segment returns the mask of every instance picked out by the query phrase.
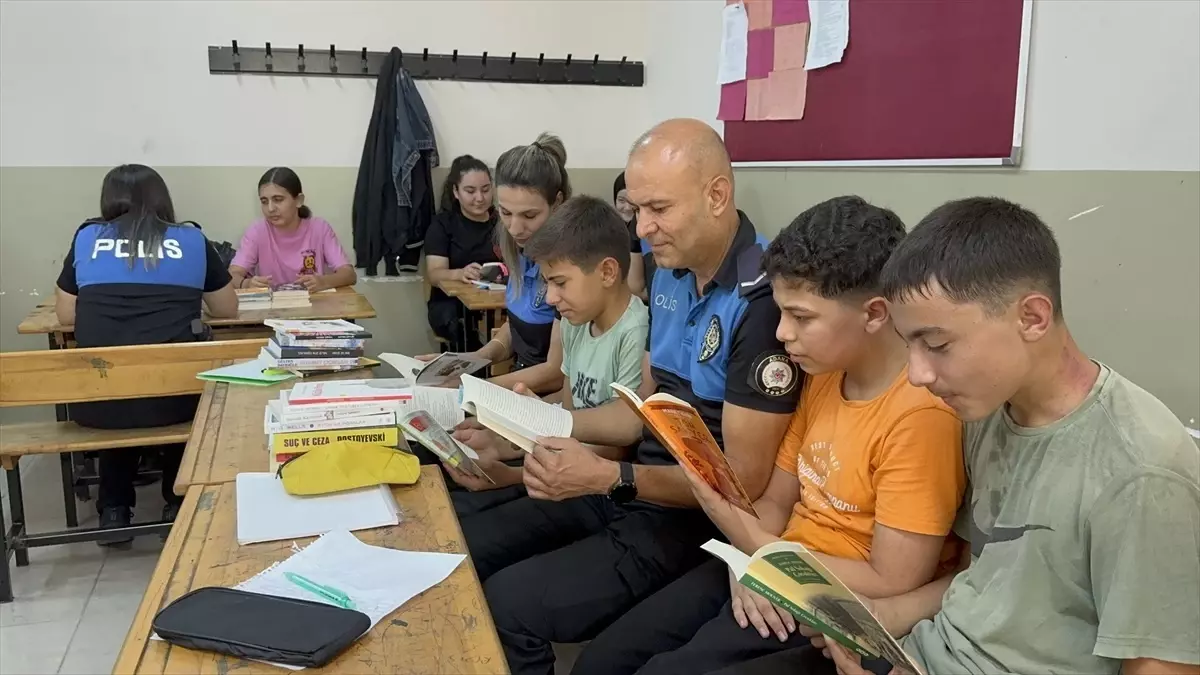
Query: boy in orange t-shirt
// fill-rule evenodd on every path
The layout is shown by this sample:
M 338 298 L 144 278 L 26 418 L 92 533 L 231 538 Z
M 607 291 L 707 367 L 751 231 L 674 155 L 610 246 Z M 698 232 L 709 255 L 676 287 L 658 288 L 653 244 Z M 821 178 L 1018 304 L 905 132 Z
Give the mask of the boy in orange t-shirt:
M 879 271 L 906 232 L 898 216 L 855 197 L 839 197 L 816 205 L 799 216 L 770 244 L 761 262 L 783 314 L 776 332 L 790 359 L 810 375 L 778 455 L 767 489 L 755 503 L 758 519 L 731 505 L 697 478 L 691 481 L 699 503 L 735 546 L 748 553 L 780 538 L 805 544 L 852 590 L 867 597 L 893 596 L 916 588 L 957 564 L 961 549 L 951 529 L 966 486 L 959 419 L 942 401 L 907 381 L 907 347 L 894 329 L 878 286 Z M 716 559 L 687 574 L 639 605 L 595 639 L 586 654 L 606 654 L 603 671 L 616 674 L 706 673 L 774 652 L 807 645 L 791 614 L 733 580 Z M 581 659 L 573 673 L 588 674 L 602 670 Z M 828 667 L 818 653 L 813 665 Z

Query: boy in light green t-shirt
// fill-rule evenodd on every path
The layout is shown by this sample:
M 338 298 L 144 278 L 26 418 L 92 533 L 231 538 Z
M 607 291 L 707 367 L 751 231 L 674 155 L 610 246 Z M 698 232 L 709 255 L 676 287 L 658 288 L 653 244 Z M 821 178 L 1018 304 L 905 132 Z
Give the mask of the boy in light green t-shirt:
M 642 380 L 642 364 L 648 330 L 648 312 L 643 302 L 629 288 L 627 280 L 630 265 L 627 230 L 615 209 L 597 198 L 580 195 L 565 202 L 525 246 L 525 254 L 539 264 L 546 282 L 546 302 L 554 306 L 565 321 L 562 326 L 563 372 L 565 376 L 561 399 L 564 409 L 596 408 L 615 397 L 610 384 L 617 383 L 636 391 Z
M 626 283 L 630 265 L 628 230 L 615 209 L 604 201 L 590 196 L 578 196 L 565 201 L 524 245 L 524 254 L 539 265 L 546 284 L 546 303 L 555 307 L 562 319 L 563 372 L 565 376 L 562 392 L 547 399 L 558 399 L 566 410 L 623 404 L 616 400 L 611 384 L 618 383 L 636 392 L 642 383 L 642 368 L 649 325 L 648 310 Z M 519 485 L 522 481 L 522 468 L 504 463 L 522 458 L 521 450 L 491 453 L 507 443 L 472 441 L 471 445 L 481 452 L 481 466 L 495 482 L 494 486 L 448 468 L 453 479 L 471 490 L 484 490 Z

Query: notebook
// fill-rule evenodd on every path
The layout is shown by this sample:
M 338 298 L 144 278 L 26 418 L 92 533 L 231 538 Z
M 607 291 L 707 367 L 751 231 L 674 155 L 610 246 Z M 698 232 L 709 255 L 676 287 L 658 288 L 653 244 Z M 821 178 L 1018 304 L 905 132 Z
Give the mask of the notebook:
M 289 495 L 285 490 L 282 482 L 273 473 L 239 473 L 236 479 L 237 537 L 239 545 L 261 542 L 309 537 L 336 530 L 352 531 L 400 524 L 400 512 L 389 487 L 384 485 L 320 496 L 300 497 Z
M 260 359 L 256 359 L 248 361 L 197 373 L 197 378 L 201 380 L 258 386 L 267 386 L 295 378 L 295 373 L 277 371 Z

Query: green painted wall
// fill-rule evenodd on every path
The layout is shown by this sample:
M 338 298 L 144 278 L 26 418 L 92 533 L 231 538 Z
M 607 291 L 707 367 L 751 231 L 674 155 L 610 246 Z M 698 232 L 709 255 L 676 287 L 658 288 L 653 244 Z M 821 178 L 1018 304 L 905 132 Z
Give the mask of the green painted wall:
M 768 236 L 777 232 L 805 207 L 831 196 L 853 193 L 897 211 L 910 226 L 934 206 L 948 199 L 974 195 L 998 195 L 1028 205 L 1055 229 L 1064 253 L 1064 299 L 1067 318 L 1083 348 L 1163 399 L 1186 422 L 1200 413 L 1200 172 L 1080 172 L 800 170 L 738 170 L 737 202 Z M 106 168 L 9 168 L 0 170 L 0 350 L 44 349 L 45 339 L 15 335 L 16 325 L 32 306 L 51 293 L 72 233 L 81 221 L 97 212 L 99 187 Z M 179 216 L 200 222 L 210 238 L 237 241 L 242 230 L 258 213 L 255 186 L 263 167 L 165 167 L 160 170 L 171 187 Z M 381 315 L 371 323 L 374 351 L 420 352 L 432 347 L 424 319 L 422 284 L 359 283 Z M 357 170 L 351 168 L 295 167 L 304 181 L 309 205 L 334 224 L 346 247 L 350 249 L 350 204 Z M 571 171 L 576 191 L 609 197 L 616 168 Z M 1095 211 L 1070 221 L 1071 216 L 1096 207 Z

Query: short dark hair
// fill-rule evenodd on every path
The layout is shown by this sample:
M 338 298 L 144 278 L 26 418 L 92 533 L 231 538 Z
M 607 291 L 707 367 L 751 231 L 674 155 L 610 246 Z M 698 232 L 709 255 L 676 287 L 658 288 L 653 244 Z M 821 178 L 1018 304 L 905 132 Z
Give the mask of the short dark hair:
M 879 276 L 886 262 L 905 234 L 904 224 L 894 212 L 871 204 L 857 196 L 841 196 L 824 201 L 801 213 L 770 243 L 762 259 L 762 269 L 771 278 L 794 284 L 806 283 L 820 296 L 833 299 L 848 295 L 877 294 L 880 290 Z
M 997 197 L 974 197 L 945 203 L 926 215 L 896 250 L 884 268 L 882 278 L 884 296 L 890 301 L 902 301 L 915 295 L 926 295 L 934 283 L 955 303 L 981 303 L 991 313 L 1001 313 L 1018 293 L 1028 288 L 1046 293 L 1052 301 L 1056 318 L 1062 316 L 1060 252 L 1053 233 L 1037 215 L 1017 204 Z
M 276 185 L 286 191 L 294 198 L 298 197 L 303 191 L 300 179 L 297 173 L 288 167 L 273 167 L 263 174 L 258 183 L 259 189 L 268 184 Z M 307 205 L 302 205 L 298 210 L 298 216 L 302 219 L 312 218 L 313 213 Z
M 630 237 L 625 223 L 613 206 L 596 197 L 581 195 L 569 199 L 557 208 L 524 246 L 524 255 L 536 262 L 567 261 L 587 271 L 592 271 L 606 258 L 614 258 L 619 263 L 622 280 L 627 277 L 630 265 Z

